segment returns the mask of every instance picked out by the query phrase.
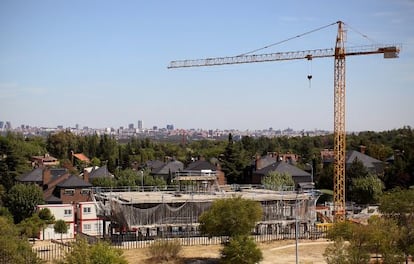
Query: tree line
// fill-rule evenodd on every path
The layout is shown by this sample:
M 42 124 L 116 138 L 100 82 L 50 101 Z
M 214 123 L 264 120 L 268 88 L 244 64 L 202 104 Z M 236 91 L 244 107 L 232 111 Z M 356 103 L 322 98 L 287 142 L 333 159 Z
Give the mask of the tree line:
M 68 131 L 49 134 L 46 139 L 39 137 L 25 137 L 21 134 L 9 133 L 4 136 L 0 136 L 0 167 L 1 185 L 8 189 L 12 186 L 15 178 L 30 169 L 29 159 L 33 156 L 47 153 L 59 159 L 62 166 L 71 168 L 74 174 L 82 172 L 84 165 L 79 163 L 72 167 L 71 153 L 83 153 L 91 159 L 93 165 L 106 165 L 113 174 L 131 168 L 135 165 L 141 165 L 150 160 L 161 160 L 176 159 L 187 165 L 195 158 L 201 157 L 214 163 L 220 163 L 229 183 L 243 183 L 251 170 L 251 162 L 257 155 L 265 155 L 270 152 L 283 153 L 293 153 L 299 155 L 300 159 L 297 166 L 304 168 L 306 163 L 313 165 L 313 172 L 317 187 L 331 189 L 332 168 L 328 166 L 321 166 L 322 162 L 320 153 L 321 149 L 334 149 L 333 135 L 311 137 L 307 136 L 289 137 L 285 136 L 272 138 L 262 137 L 257 138 L 247 136 L 235 141 L 230 133 L 227 140 L 218 141 L 208 140 L 187 141 L 187 144 L 172 142 L 160 142 L 149 139 L 132 138 L 125 142 L 120 143 L 114 137 L 107 135 L 100 135 L 78 136 Z M 385 166 L 385 173 L 380 177 L 386 190 L 396 187 L 407 188 L 414 184 L 414 133 L 412 127 L 403 128 L 380 132 L 364 132 L 349 134 L 346 140 L 347 150 L 359 150 L 361 146 L 365 146 L 367 155 L 384 162 Z M 355 173 L 361 173 L 355 167 Z M 362 171 L 362 175 L 367 174 Z

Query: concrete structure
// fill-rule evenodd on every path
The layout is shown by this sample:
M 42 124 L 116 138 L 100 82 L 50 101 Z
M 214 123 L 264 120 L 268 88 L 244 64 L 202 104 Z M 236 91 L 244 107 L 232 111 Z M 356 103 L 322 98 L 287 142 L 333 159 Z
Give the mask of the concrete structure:
M 222 189 L 216 189 L 218 185 L 204 185 L 197 181 L 193 188 L 182 191 L 178 189 L 148 192 L 129 189 L 96 189 L 94 195 L 98 209 L 98 215 L 112 222 L 112 226 L 118 230 L 111 230 L 111 234 L 120 230 L 128 231 L 139 230 L 143 235 L 158 236 L 178 230 L 185 232 L 193 232 L 198 230 L 198 218 L 205 211 L 209 209 L 213 201 L 224 198 L 230 198 L 236 196 L 257 201 L 261 204 L 263 211 L 263 216 L 261 221 L 257 223 L 256 234 L 276 234 L 288 229 L 293 229 L 297 220 L 304 230 L 311 229 L 316 221 L 316 213 L 315 208 L 319 193 L 315 191 L 311 192 L 277 191 L 268 190 L 251 186 L 220 186 Z M 196 181 L 194 176 L 181 176 L 183 181 Z M 215 180 L 206 175 L 204 181 L 213 183 Z

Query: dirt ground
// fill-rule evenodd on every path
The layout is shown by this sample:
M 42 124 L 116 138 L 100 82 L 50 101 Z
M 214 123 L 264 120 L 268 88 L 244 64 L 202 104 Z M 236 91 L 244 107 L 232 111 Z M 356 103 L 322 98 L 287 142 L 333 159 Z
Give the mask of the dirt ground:
M 262 251 L 264 259 L 260 264 L 285 264 L 296 263 L 296 248 L 294 240 L 286 240 L 263 243 L 259 243 L 259 246 Z M 217 245 L 213 245 L 211 246 L 195 246 L 183 247 L 180 255 L 183 259 L 182 263 L 189 264 L 213 264 L 217 263 L 221 246 Z M 299 241 L 298 252 L 299 263 L 304 264 L 319 264 L 326 263 L 323 257 L 323 253 L 330 242 L 326 240 L 319 240 L 311 241 L 307 240 L 305 241 Z M 124 255 L 130 264 L 148 263 L 149 258 L 147 249 L 134 249 L 132 250 L 125 250 Z

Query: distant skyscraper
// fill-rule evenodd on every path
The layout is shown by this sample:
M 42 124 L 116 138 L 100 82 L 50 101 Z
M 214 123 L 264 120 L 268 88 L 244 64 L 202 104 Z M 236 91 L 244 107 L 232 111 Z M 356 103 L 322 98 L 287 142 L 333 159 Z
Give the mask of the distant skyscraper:
M 0 121 L 0 129 L 3 129 L 4 125 L 4 121 Z
M 134 130 L 134 125 L 135 124 L 131 123 L 128 125 L 128 129 L 132 130 L 133 128 Z
M 143 126 L 142 120 L 138 120 L 138 129 L 141 130 L 142 130 Z
M 169 130 L 174 130 L 174 125 L 170 124 L 172 125 L 168 125 L 168 123 L 166 127 L 168 131 Z
M 4 124 L 4 129 L 7 130 L 8 130 L 12 129 L 11 122 L 10 121 L 6 121 L 5 126 Z

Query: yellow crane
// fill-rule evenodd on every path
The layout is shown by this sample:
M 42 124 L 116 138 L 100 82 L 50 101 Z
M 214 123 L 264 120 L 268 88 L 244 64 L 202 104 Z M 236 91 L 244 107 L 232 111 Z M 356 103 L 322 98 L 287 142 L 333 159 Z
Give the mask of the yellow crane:
M 336 222 L 345 221 L 345 150 L 346 146 L 345 139 L 346 135 L 345 124 L 345 59 L 348 56 L 379 54 L 384 54 L 384 58 L 397 58 L 400 51 L 400 45 L 372 45 L 352 47 L 345 48 L 345 35 L 344 22 L 338 21 L 330 25 L 338 24 L 338 28 L 335 48 L 287 52 L 260 54 L 250 54 L 251 52 L 237 56 L 208 58 L 204 59 L 184 60 L 171 61 L 168 67 L 169 69 L 174 68 L 197 67 L 236 64 L 267 62 L 303 59 L 310 60 L 314 58 L 319 58 L 334 57 L 334 178 L 334 218 Z M 303 35 L 316 31 L 317 30 L 313 30 Z M 309 80 L 312 76 L 308 75 Z

